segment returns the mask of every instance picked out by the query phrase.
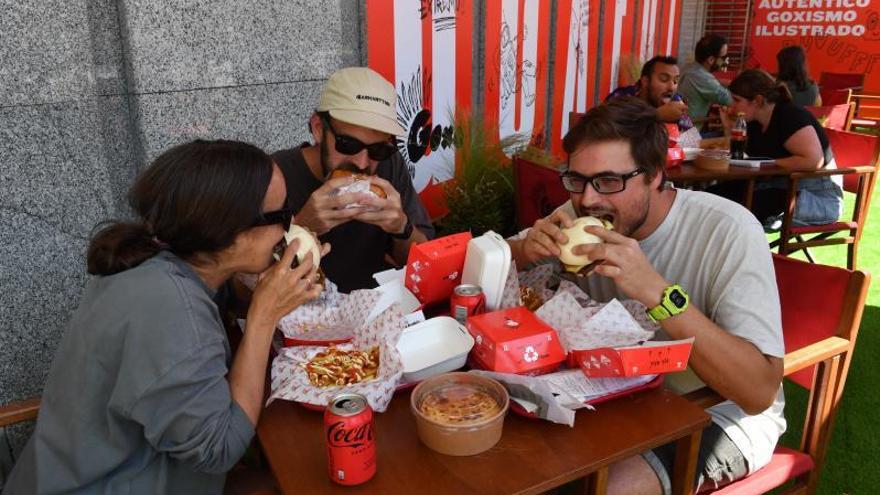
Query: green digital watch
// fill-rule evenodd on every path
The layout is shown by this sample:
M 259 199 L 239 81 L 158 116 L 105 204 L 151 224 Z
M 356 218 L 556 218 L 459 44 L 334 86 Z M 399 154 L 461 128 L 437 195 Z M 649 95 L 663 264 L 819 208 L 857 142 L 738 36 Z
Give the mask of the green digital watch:
M 674 284 L 665 288 L 660 303 L 656 306 L 646 310 L 647 315 L 655 324 L 673 316 L 680 314 L 686 310 L 689 304 L 689 296 L 678 284 Z

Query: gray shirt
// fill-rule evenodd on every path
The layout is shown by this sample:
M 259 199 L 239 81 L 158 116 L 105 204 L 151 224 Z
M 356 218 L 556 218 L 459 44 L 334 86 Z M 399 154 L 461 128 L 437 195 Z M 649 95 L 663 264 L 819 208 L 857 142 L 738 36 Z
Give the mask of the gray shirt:
M 730 93 L 717 79 L 700 64 L 695 61 L 683 67 L 678 88 L 678 92 L 685 96 L 688 107 L 688 111 L 692 118 L 698 118 L 706 117 L 710 104 L 717 103 L 723 105 L 730 105 L 732 100 Z
M 792 96 L 792 101 L 798 105 L 803 107 L 814 106 L 819 93 L 819 89 L 815 82 L 809 80 L 804 90 L 799 90 L 795 81 L 783 81 L 788 88 Z
M 180 493 L 195 494 L 222 493 L 226 473 L 243 454 L 254 434 L 253 426 L 241 408 L 232 400 L 226 376 L 232 353 L 211 291 L 185 262 L 165 250 L 143 264 L 120 273 L 91 280 L 59 346 L 44 392 L 36 428 L 10 475 L 3 494 L 70 493 Z

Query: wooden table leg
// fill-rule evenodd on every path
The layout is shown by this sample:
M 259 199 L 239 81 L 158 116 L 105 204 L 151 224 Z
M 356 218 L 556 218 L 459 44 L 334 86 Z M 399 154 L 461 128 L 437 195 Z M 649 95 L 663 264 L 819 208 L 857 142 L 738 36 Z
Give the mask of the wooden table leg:
M 691 495 L 694 491 L 694 483 L 696 475 L 696 468 L 702 432 L 701 430 L 693 433 L 692 435 L 682 438 L 676 442 L 676 453 L 674 465 L 674 470 L 672 478 L 672 493 L 678 495 Z
M 754 179 L 748 179 L 747 184 L 744 201 L 743 204 L 745 208 L 751 211 L 754 191 L 755 181 Z
M 584 477 L 572 482 L 573 493 L 584 495 L 605 495 L 607 491 L 607 487 L 609 474 L 608 467 L 604 467 Z

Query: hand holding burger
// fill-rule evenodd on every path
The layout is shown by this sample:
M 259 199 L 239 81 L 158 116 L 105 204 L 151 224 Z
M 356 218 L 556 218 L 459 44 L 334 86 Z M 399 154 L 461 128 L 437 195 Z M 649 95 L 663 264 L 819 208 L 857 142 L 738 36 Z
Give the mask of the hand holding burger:
M 294 269 L 307 261 L 306 255 L 311 254 L 311 262 L 317 272 L 312 283 L 324 285 L 324 275 L 320 268 L 320 262 L 322 255 L 322 248 L 315 234 L 306 228 L 296 224 L 292 224 L 287 232 L 284 233 L 284 238 L 275 248 L 273 255 L 277 261 L 281 262 L 285 249 L 296 245 L 296 249 L 289 268 Z M 325 252 L 330 249 L 328 244 L 324 246 Z
M 597 236 L 586 231 L 585 228 L 589 226 L 603 227 L 607 230 L 613 230 L 613 225 L 606 220 L 601 220 L 592 216 L 585 216 L 575 220 L 570 227 L 561 230 L 567 239 L 564 243 L 559 243 L 559 248 L 560 252 L 558 256 L 565 270 L 575 274 L 584 275 L 589 272 L 589 268 L 596 260 L 591 259 L 590 255 L 574 253 L 573 247 L 581 245 L 603 243 L 604 241 Z

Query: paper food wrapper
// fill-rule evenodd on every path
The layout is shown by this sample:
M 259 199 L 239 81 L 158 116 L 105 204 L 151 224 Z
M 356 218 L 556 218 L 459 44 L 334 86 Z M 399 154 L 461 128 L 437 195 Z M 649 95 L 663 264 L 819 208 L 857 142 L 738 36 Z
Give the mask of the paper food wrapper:
M 339 349 L 353 349 L 366 350 L 379 345 L 380 359 L 378 375 L 375 379 L 347 386 L 319 387 L 311 384 L 303 365 L 309 362 L 317 353 L 327 349 L 322 346 L 300 346 L 284 348 L 274 360 L 272 366 L 271 394 L 267 404 L 278 398 L 325 407 L 331 398 L 340 393 L 357 393 L 365 396 L 371 407 L 378 412 L 385 411 L 402 376 L 403 368 L 400 356 L 396 346 L 405 325 L 404 316 L 398 304 L 393 304 L 368 324 L 361 317 L 368 314 L 380 295 L 374 291 L 354 291 L 336 316 L 352 325 L 353 337 L 351 344 L 338 345 Z
M 534 414 L 539 418 L 573 427 L 575 418 L 575 408 L 592 407 L 582 402 L 574 408 L 566 407 L 558 398 L 551 388 L 549 383 L 540 376 L 531 376 L 471 369 L 470 373 L 479 374 L 499 381 L 508 391 L 509 396 L 528 412 Z
M 374 308 L 381 298 L 381 292 L 371 289 L 357 290 L 347 294 L 339 293 L 334 284 L 328 280 L 321 296 L 295 309 L 280 320 L 278 326 L 285 338 L 303 341 L 316 341 L 321 342 L 347 339 L 352 338 L 357 327 L 369 321 Z
M 677 141 L 679 146 L 683 148 L 695 148 L 700 147 L 702 137 L 699 131 L 698 127 L 695 126 L 680 134 L 680 135 Z
M 564 349 L 568 352 L 574 350 L 631 345 L 640 342 L 649 340 L 654 337 L 654 332 L 642 327 L 619 301 L 614 299 L 602 306 L 593 304 L 585 307 L 575 298 L 570 289 L 562 289 L 536 312 L 537 316 L 556 329 Z
M 354 180 L 351 184 L 337 188 L 333 196 L 345 194 L 370 194 L 376 196 L 371 190 L 371 182 L 368 180 Z M 366 211 L 378 211 L 382 208 L 372 207 L 366 207 L 356 202 L 343 206 L 344 209 L 357 208 L 362 208 Z

